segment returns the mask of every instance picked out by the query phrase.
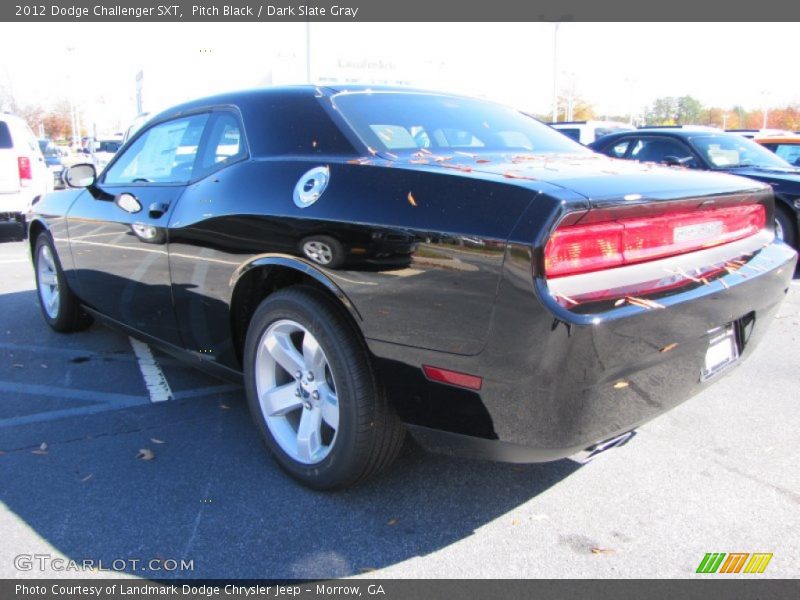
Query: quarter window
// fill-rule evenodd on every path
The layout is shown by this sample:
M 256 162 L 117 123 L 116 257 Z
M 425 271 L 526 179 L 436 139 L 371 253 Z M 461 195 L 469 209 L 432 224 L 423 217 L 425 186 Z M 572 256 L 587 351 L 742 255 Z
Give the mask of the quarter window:
M 214 115 L 208 127 L 207 141 L 204 142 L 199 163 L 199 170 L 194 176 L 204 176 L 245 155 L 244 139 L 238 121 L 231 113 L 221 112 Z
M 208 115 L 204 114 L 172 120 L 152 127 L 140 136 L 109 169 L 103 180 L 108 184 L 145 183 L 184 183 L 192 179 L 193 172 L 199 144 Z
M 623 158 L 625 155 L 632 140 L 628 139 L 609 146 L 602 152 L 610 157 L 617 158 Z

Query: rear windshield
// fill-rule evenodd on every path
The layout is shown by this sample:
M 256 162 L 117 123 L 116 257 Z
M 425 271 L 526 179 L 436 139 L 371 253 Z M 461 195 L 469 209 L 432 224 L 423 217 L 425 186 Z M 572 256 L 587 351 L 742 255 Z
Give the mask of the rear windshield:
M 12 138 L 8 127 L 6 122 L 0 121 L 0 149 L 9 149 L 13 148 Z
M 432 94 L 393 92 L 359 92 L 338 94 L 333 99 L 335 106 L 364 143 L 374 150 L 401 154 L 417 152 L 421 149 L 438 150 L 457 150 L 475 152 L 519 151 L 538 153 L 589 153 L 590 151 L 540 122 L 513 109 L 485 101 Z

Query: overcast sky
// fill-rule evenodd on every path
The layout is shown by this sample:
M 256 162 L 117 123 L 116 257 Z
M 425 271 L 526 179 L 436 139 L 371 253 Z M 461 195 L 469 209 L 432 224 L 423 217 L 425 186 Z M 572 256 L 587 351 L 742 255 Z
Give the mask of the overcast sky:
M 302 23 L 168 24 L 34 23 L 0 24 L 0 86 L 10 88 L 19 102 L 50 105 L 72 94 L 85 113 L 94 113 L 99 120 L 116 119 L 124 122 L 135 116 L 135 74 L 144 70 L 144 109 L 151 112 L 183 100 L 222 91 L 268 84 L 304 83 L 306 79 L 306 25 Z M 558 69 L 561 86 L 571 86 L 602 114 L 627 114 L 664 95 L 693 95 L 707 105 L 756 107 L 800 102 L 800 88 L 793 68 L 800 31 L 799 24 L 562 23 L 558 32 Z M 554 24 L 542 23 L 500 24 L 352 23 L 311 23 L 311 79 L 330 78 L 396 82 L 487 97 L 536 113 L 548 113 L 552 104 Z

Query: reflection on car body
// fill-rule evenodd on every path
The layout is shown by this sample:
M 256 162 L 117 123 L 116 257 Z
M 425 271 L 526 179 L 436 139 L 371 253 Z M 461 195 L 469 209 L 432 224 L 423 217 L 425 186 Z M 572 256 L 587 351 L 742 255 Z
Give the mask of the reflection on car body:
M 771 185 L 776 196 L 775 227 L 779 238 L 797 249 L 800 223 L 800 169 L 751 140 L 741 135 L 702 127 L 689 126 L 685 127 L 673 127 L 641 128 L 636 131 L 611 135 L 590 145 L 592 149 L 608 156 L 644 162 L 652 162 L 687 168 L 725 172 L 750 178 Z
M 690 397 L 750 354 L 779 306 L 796 260 L 795 252 L 773 240 L 771 188 L 747 179 L 608 160 L 510 108 L 460 96 L 387 89 L 298 87 L 250 91 L 194 101 L 158 114 L 136 132 L 98 178 L 89 166 L 68 169 L 66 180 L 87 186 L 48 195 L 36 207 L 29 234 L 43 316 L 57 330 L 81 329 L 94 316 L 218 374 L 243 380 L 253 418 L 274 458 L 286 472 L 309 486 L 324 489 L 353 485 L 386 467 L 400 450 L 405 428 L 430 449 L 518 462 L 552 461 L 588 449 L 589 456 L 628 439 L 628 432 Z

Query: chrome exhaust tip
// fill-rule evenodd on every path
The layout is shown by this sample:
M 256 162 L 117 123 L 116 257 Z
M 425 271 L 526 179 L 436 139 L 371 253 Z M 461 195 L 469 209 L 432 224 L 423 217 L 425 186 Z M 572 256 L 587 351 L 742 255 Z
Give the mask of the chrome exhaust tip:
M 581 464 L 586 464 L 594 459 L 605 451 L 625 445 L 636 435 L 636 431 L 630 431 L 597 443 L 576 454 L 569 457 L 572 460 Z

